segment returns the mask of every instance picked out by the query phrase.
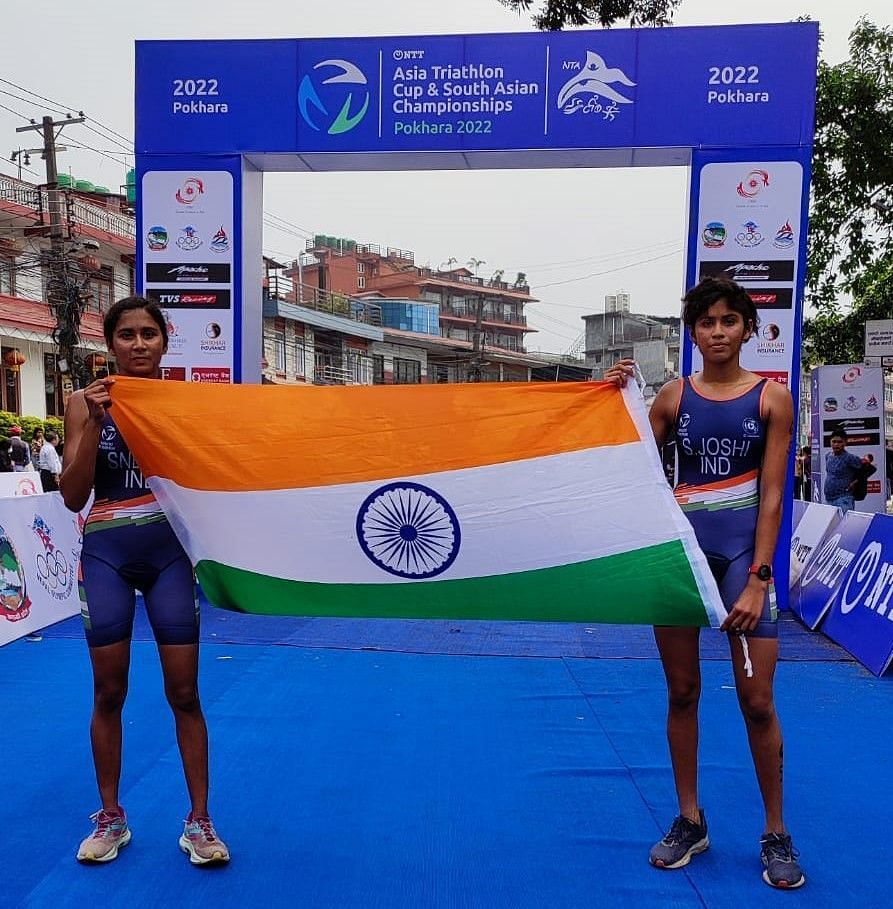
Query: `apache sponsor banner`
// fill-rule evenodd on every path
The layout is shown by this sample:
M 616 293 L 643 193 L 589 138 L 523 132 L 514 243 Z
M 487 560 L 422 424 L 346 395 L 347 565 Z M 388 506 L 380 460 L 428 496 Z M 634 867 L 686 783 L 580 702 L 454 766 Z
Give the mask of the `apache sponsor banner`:
M 59 493 L 0 497 L 0 646 L 79 613 L 80 609 L 77 580 L 82 538 L 83 517 L 67 510 Z
M 745 285 L 757 282 L 778 281 L 794 281 L 794 260 L 784 261 L 757 259 L 749 261 L 739 259 L 734 261 L 718 260 L 708 260 L 699 262 L 699 278 L 714 276 L 720 276 L 725 277 Z
M 800 577 L 790 591 L 790 607 L 810 629 L 815 630 L 821 622 L 827 611 L 839 586 L 845 579 L 871 523 L 872 516 L 852 511 L 845 514 L 838 524 L 833 526 L 818 545 L 802 570 Z
M 224 284 L 231 281 L 231 269 L 229 264 L 213 262 L 202 262 L 200 263 L 146 263 L 146 283 L 203 283 Z
M 789 586 L 793 586 L 799 578 L 817 545 L 827 536 L 829 531 L 841 518 L 841 512 L 835 507 L 815 503 L 795 502 L 795 524 L 791 541 L 791 555 L 789 579 Z M 798 504 L 805 507 L 798 521 L 796 513 Z
M 875 515 L 872 519 L 849 571 L 840 584 L 823 627 L 824 633 L 847 650 L 878 677 L 884 673 L 893 659 L 893 518 L 886 515 Z
M 883 369 L 859 364 L 842 364 L 818 367 L 812 371 L 812 440 L 814 448 L 812 462 L 813 486 L 813 498 L 824 502 L 824 483 L 826 472 L 826 458 L 830 451 L 830 436 L 834 430 L 844 430 L 848 438 L 846 450 L 874 466 L 877 470 L 868 478 L 868 492 L 865 499 L 855 503 L 855 508 L 861 512 L 884 513 L 886 509 L 886 498 L 883 486 L 885 470 L 885 453 L 883 412 L 884 402 Z
M 231 305 L 231 295 L 229 290 L 212 289 L 190 290 L 185 290 L 177 288 L 146 288 L 146 294 L 148 298 L 155 301 L 163 308 L 192 309 L 229 309 Z
M 6 472 L 0 473 L 0 497 L 36 495 L 43 492 L 39 472 L 30 470 L 19 472 Z

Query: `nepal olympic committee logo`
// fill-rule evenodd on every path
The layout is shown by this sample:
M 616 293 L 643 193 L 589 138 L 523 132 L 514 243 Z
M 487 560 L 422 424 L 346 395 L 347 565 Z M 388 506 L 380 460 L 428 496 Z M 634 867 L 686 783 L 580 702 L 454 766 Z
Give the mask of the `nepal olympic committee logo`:
M 368 111 L 370 100 L 367 77 L 354 63 L 339 59 L 329 59 L 316 64 L 312 67 L 316 71 L 326 68 L 334 68 L 337 73 L 319 81 L 319 88 L 310 74 L 305 74 L 300 84 L 298 98 L 300 114 L 305 123 L 316 131 L 324 130 L 330 135 L 339 135 L 349 132 L 359 125 Z M 336 115 L 331 113 L 341 104 Z
M 41 516 L 37 515 L 34 519 L 32 529 L 43 545 L 44 551 L 39 553 L 36 557 L 37 576 L 41 584 L 52 597 L 59 600 L 65 600 L 69 595 L 73 587 L 74 575 L 74 569 L 65 554 L 54 543 L 52 539 L 52 530 Z
M 419 483 L 401 481 L 387 484 L 373 491 L 360 506 L 356 522 L 357 538 L 364 553 L 378 567 L 391 574 L 410 579 L 425 579 L 439 575 L 450 567 L 458 555 L 461 539 L 460 526 L 454 510 L 439 493 Z

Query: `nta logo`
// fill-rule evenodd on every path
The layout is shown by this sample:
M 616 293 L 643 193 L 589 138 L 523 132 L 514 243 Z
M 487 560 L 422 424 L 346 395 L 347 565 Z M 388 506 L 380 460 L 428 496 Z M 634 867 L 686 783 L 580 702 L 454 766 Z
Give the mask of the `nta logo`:
M 319 131 L 324 128 L 329 135 L 338 135 L 351 131 L 362 121 L 368 110 L 370 97 L 366 76 L 355 64 L 339 59 L 329 59 L 316 64 L 312 69 L 334 68 L 338 72 L 321 81 L 320 86 L 336 86 L 324 89 L 322 98 L 310 74 L 306 74 L 300 83 L 298 100 L 301 117 L 313 129 Z M 337 115 L 333 116 L 331 112 L 341 100 L 341 105 Z M 361 86 L 355 90 L 359 98 L 355 103 L 353 86 Z M 357 113 L 351 113 L 356 106 L 360 106 Z
M 587 51 L 585 63 L 581 65 L 574 61 L 565 61 L 564 68 L 580 68 L 564 83 L 557 96 L 556 105 L 564 114 L 585 113 L 601 113 L 606 120 L 613 120 L 620 109 L 615 104 L 631 104 L 635 102 L 611 86 L 616 83 L 633 88 L 636 84 L 619 68 L 608 67 L 600 55 L 591 51 Z M 602 105 L 599 99 L 607 99 L 609 103 Z

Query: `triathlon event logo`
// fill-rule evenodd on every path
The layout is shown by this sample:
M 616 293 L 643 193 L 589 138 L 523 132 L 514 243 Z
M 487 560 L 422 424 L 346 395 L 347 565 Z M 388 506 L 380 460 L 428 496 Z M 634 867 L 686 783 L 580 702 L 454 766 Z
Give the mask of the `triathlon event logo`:
M 862 377 L 862 368 L 858 365 L 853 365 L 844 372 L 841 378 L 844 384 L 851 385 L 858 383 Z
M 41 584 L 52 597 L 58 600 L 66 600 L 72 591 L 74 576 L 74 569 L 65 554 L 53 542 L 51 529 L 40 515 L 36 515 L 32 527 L 35 534 L 42 543 L 44 551 L 38 553 L 35 559 L 38 579 Z
M 300 114 L 305 123 L 315 131 L 324 131 L 333 136 L 350 132 L 362 122 L 369 108 L 370 96 L 367 77 L 354 63 L 340 59 L 330 59 L 314 64 L 313 71 L 322 71 L 316 79 L 309 74 L 304 75 L 299 87 L 298 101 Z M 326 78 L 320 78 L 326 71 L 336 71 Z
M 743 431 L 746 438 L 757 438 L 760 434 L 760 423 L 753 417 L 747 417 L 743 420 L 742 427 Z
M 746 199 L 755 199 L 770 183 L 770 176 L 767 171 L 759 169 L 754 169 L 747 174 L 745 178 L 738 183 L 737 188 L 738 195 Z
M 202 179 L 195 177 L 190 177 L 185 180 L 175 193 L 175 198 L 178 203 L 185 205 L 192 205 L 200 196 L 204 194 L 204 185 Z
M 25 575 L 20 561 L 10 538 L 0 525 L 0 616 L 9 621 L 17 621 L 27 618 L 30 612 L 31 602 L 27 595 Z
M 786 221 L 778 230 L 773 241 L 773 246 L 780 249 L 788 249 L 794 246 L 794 231 L 789 221 Z
M 220 253 L 227 252 L 230 248 L 230 242 L 227 233 L 222 225 L 209 242 L 209 247 L 213 252 Z
M 620 68 L 608 67 L 601 55 L 587 50 L 585 62 L 575 61 L 564 61 L 563 68 L 577 70 L 564 84 L 558 93 L 556 103 L 557 108 L 567 115 L 581 114 L 600 115 L 604 121 L 613 121 L 621 109 L 618 105 L 634 104 L 634 100 L 623 94 L 613 86 L 618 83 L 623 86 L 632 87 L 636 85 Z

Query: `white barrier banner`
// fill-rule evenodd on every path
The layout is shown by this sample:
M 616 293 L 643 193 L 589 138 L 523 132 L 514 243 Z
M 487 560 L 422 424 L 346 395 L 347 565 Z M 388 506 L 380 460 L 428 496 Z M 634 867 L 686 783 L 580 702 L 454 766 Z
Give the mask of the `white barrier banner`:
M 84 522 L 81 514 L 73 513 L 66 508 L 59 493 L 0 497 L 0 646 L 79 613 L 80 607 L 77 580 Z M 26 474 L 12 474 L 21 477 Z
M 23 471 L 21 472 L 0 472 L 0 498 L 15 496 L 32 495 L 42 494 L 42 486 L 39 473 L 35 471 Z
M 833 525 L 839 521 L 842 513 L 836 507 L 815 503 L 809 503 L 803 515 L 793 531 L 791 542 L 791 552 L 789 586 L 793 587 L 800 576 L 813 551 Z

